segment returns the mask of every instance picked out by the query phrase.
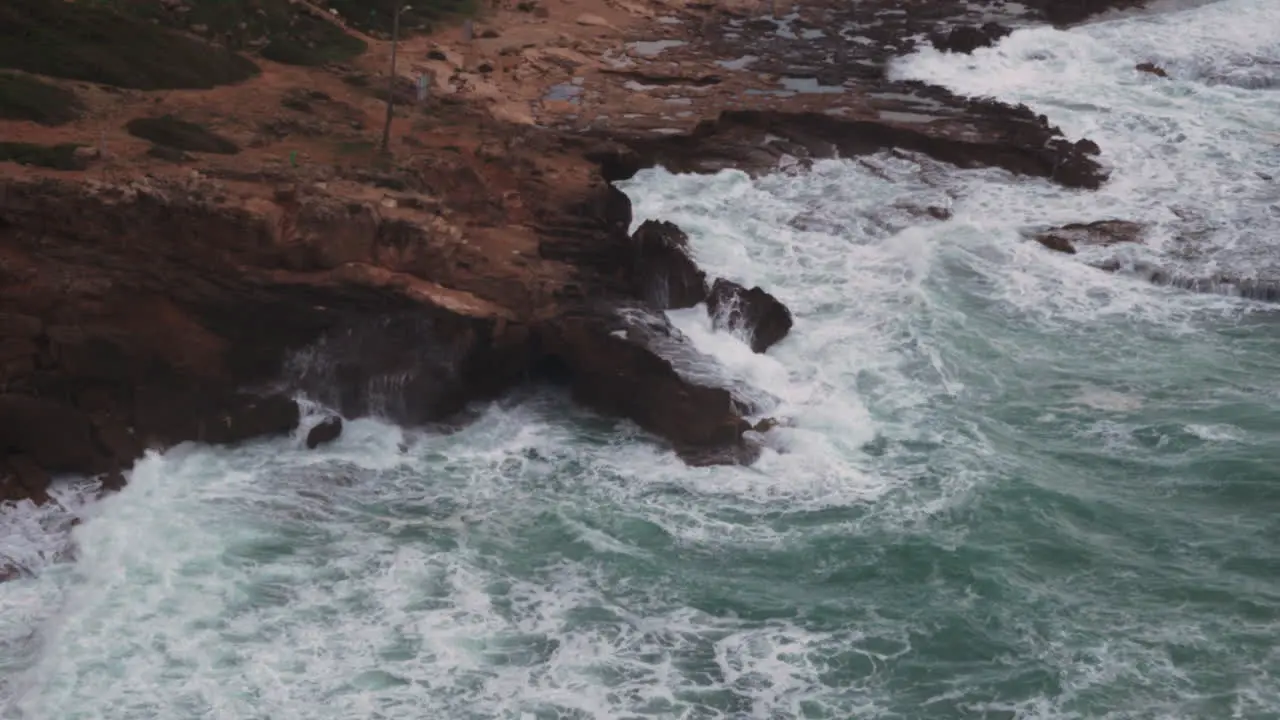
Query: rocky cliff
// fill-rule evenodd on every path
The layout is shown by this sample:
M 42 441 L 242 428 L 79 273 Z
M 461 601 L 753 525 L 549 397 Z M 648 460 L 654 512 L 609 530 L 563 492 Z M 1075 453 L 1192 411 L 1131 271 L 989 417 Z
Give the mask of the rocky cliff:
M 601 5 L 601 17 L 549 2 L 537 13 L 512 7 L 496 14 L 493 43 L 461 48 L 440 35 L 407 40 L 401 67 L 432 72 L 434 95 L 397 112 L 390 158 L 369 151 L 384 106 L 372 92 L 387 49 L 379 42 L 356 64 L 301 69 L 261 60 L 261 76 L 206 91 L 179 93 L 119 89 L 47 78 L 89 110 L 81 119 L 53 126 L 22 120 L 0 121 L 0 131 L 40 146 L 80 145 L 71 164 L 0 164 L 0 500 L 44 499 L 52 474 L 101 474 L 113 488 L 142 450 L 192 440 L 224 444 L 294 429 L 300 415 L 292 396 L 301 390 L 349 417 L 376 412 L 408 424 L 438 421 L 525 382 L 563 383 L 586 407 L 634 420 L 693 462 L 744 462 L 752 458 L 752 424 L 768 411 L 730 388 L 710 386 L 682 369 L 694 352 L 661 312 L 707 302 L 725 328 L 746 334 L 760 352 L 791 330 L 791 314 L 767 292 L 701 273 L 679 228 L 650 222 L 634 232 L 630 202 L 612 184 L 658 163 L 679 171 L 769 170 L 783 157 L 801 161 L 895 149 L 966 167 L 992 166 L 1089 189 L 1104 181 L 1095 144 L 1068 138 L 1026 109 L 954 97 L 945 91 L 866 72 L 912 31 L 964 24 L 974 12 L 967 4 L 899 13 L 883 2 L 850 6 L 800 5 L 798 19 L 883 13 L 886 44 L 864 58 L 851 51 L 840 57 L 842 92 L 818 97 L 741 94 L 731 103 L 719 95 L 804 72 L 815 43 L 777 47 L 742 9 Z M 662 62 L 638 52 L 625 74 L 608 57 L 622 41 L 679 31 L 688 43 Z M 704 73 L 726 57 L 768 45 L 774 74 L 726 78 Z M 696 96 L 682 116 L 656 110 L 672 93 Z M 193 126 L 228 143 L 182 147 Z M 144 137 L 130 121 L 145 114 L 164 132 Z M 659 11 L 680 23 L 649 23 Z

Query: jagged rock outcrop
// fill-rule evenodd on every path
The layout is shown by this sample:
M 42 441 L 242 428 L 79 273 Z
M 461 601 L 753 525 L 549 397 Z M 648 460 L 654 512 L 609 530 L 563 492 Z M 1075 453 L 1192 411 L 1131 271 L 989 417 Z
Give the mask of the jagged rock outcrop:
M 655 307 L 663 309 L 676 309 L 693 307 L 705 299 L 708 291 L 706 276 L 689 254 L 688 237 L 678 226 L 666 221 L 647 220 L 638 227 L 631 239 L 634 255 L 634 281 L 639 297 Z
M 660 164 L 673 172 L 713 172 L 730 167 L 757 173 L 777 167 L 779 158 L 786 154 L 802 160 L 863 155 L 893 148 L 915 152 L 961 167 L 998 167 L 1017 174 L 1049 178 L 1065 186 L 1098 189 L 1108 175 L 1095 158 L 1101 152 L 1096 144 L 1086 139 L 1071 142 L 1062 136 L 1060 130 L 1024 106 L 1013 107 L 985 99 L 966 99 L 964 123 L 941 118 L 927 125 L 842 118 L 820 113 L 743 110 L 723 111 L 716 119 L 703 121 L 688 135 L 618 137 L 623 146 L 596 152 L 608 180 L 628 179 L 642 168 Z M 970 129 L 970 124 L 985 116 L 998 131 L 976 136 Z M 956 101 L 947 91 L 911 83 L 902 83 L 918 90 L 922 97 L 937 95 Z
M 935 31 L 929 35 L 929 42 L 940 51 L 968 54 L 979 48 L 992 46 L 998 41 L 1011 33 L 1011 29 L 996 22 L 988 22 L 981 25 L 964 25 Z
M 605 313 L 574 314 L 549 322 L 540 331 L 541 349 L 545 356 L 560 366 L 576 401 L 602 413 L 631 419 L 644 429 L 671 440 L 678 451 L 699 456 L 724 452 L 726 458 L 743 444 L 742 435 L 750 426 L 728 389 L 695 384 L 682 377 L 668 360 L 649 347 L 645 329 Z
M 1036 233 L 1032 238 L 1051 250 L 1074 255 L 1080 246 L 1107 246 L 1123 243 L 1140 243 L 1145 229 L 1140 223 L 1121 220 L 1105 220 L 1086 223 L 1074 223 Z
M 785 337 L 794 323 L 790 310 L 776 298 L 759 287 L 748 289 L 737 283 L 723 279 L 717 279 L 712 285 L 707 301 L 707 309 L 714 327 L 743 335 L 755 353 L 762 353 Z

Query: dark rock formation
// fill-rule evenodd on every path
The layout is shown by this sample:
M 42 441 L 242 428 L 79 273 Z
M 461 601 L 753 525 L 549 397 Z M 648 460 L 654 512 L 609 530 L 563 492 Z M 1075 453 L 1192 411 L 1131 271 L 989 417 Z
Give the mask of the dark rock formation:
M 133 419 L 139 435 L 146 446 L 164 447 L 188 440 L 217 444 L 233 444 L 260 436 L 285 434 L 297 427 L 300 417 L 299 407 L 292 398 L 279 394 L 260 396 L 236 392 L 230 389 L 220 390 L 175 381 L 144 384 L 135 389 Z
M 313 449 L 333 441 L 340 437 L 343 429 L 343 422 L 340 416 L 330 415 L 310 429 L 306 438 L 306 445 L 308 449 Z
M 1114 10 L 1125 10 L 1144 7 L 1148 0 L 1027 0 L 1024 4 L 1041 13 L 1048 22 L 1058 26 L 1065 26 L 1082 22 L 1095 15 Z
M 1025 107 L 1013 108 L 990 100 L 972 99 L 966 102 L 965 126 L 985 116 L 1000 129 L 989 136 L 975 136 L 957 123 L 952 131 L 943 119 L 927 124 L 897 124 L 868 120 L 849 120 L 820 113 L 791 113 L 747 110 L 722 112 L 717 119 L 702 122 L 688 135 L 620 137 L 626 148 L 596 154 L 609 181 L 630 177 L 641 168 L 661 165 L 675 172 L 713 172 L 730 167 L 756 172 L 774 169 L 783 153 L 802 159 L 858 156 L 894 148 L 919 153 L 963 168 L 998 167 L 1017 174 L 1049 178 L 1065 186 L 1097 189 L 1107 176 L 1095 158 L 1100 153 L 1097 144 L 1087 140 L 1072 142 L 1063 138 L 1059 129 Z M 925 95 L 950 96 L 944 91 L 904 82 Z
M 1069 254 L 1076 254 L 1078 246 L 1108 246 L 1120 243 L 1140 243 L 1145 229 L 1141 224 L 1122 220 L 1105 220 L 1088 223 L 1074 223 L 1038 233 L 1033 236 L 1035 240 L 1049 249 Z
M 689 255 L 688 236 L 671 222 L 648 220 L 641 224 L 630 239 L 635 257 L 633 263 L 633 280 L 640 297 L 658 309 L 677 309 L 693 307 L 704 300 L 707 294 L 706 277 Z
M 38 504 L 47 502 L 49 498 L 47 491 L 51 481 L 49 473 L 35 460 L 28 456 L 19 454 L 10 454 L 0 461 L 0 502 L 29 499 Z
M 754 352 L 761 353 L 785 337 L 793 325 L 791 313 L 787 307 L 770 294 L 758 287 L 748 289 L 729 280 L 717 279 L 713 284 L 707 300 L 707 309 L 715 327 L 725 329 L 745 336 Z
M 750 427 L 728 389 L 693 384 L 680 375 L 669 361 L 647 347 L 644 329 L 606 315 L 584 314 L 564 317 L 545 325 L 540 332 L 542 352 L 564 367 L 575 401 L 604 414 L 630 418 L 644 429 L 671 440 L 681 453 L 704 458 L 733 456 L 743 444 L 742 435 Z
M 1144 62 L 1136 65 L 1135 70 L 1153 75 L 1162 78 L 1167 78 L 1169 73 L 1161 67 L 1151 62 Z
M 1194 292 L 1239 297 L 1261 302 L 1280 303 L 1280 279 L 1251 277 L 1222 273 L 1205 276 L 1188 275 L 1169 269 L 1155 267 L 1144 263 L 1129 265 L 1116 260 L 1112 260 L 1094 266 L 1104 271 L 1130 274 L 1144 279 L 1156 285 L 1172 287 Z
M 992 46 L 998 41 L 1011 33 L 1011 29 L 996 22 L 989 22 L 980 26 L 966 25 L 935 31 L 929 35 L 929 42 L 940 51 L 968 54 L 979 48 Z

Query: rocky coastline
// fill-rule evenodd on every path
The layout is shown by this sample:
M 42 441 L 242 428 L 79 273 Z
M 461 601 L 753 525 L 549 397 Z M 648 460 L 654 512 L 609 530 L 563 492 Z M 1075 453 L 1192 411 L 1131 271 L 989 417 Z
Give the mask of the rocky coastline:
M 60 168 L 0 162 L 0 501 L 47 502 L 49 484 L 59 473 L 101 476 L 104 489 L 117 489 L 141 452 L 191 440 L 226 444 L 295 430 L 301 415 L 294 394 L 304 392 L 347 418 L 376 413 L 406 424 L 433 423 L 527 383 L 563 384 L 584 407 L 634 421 L 693 463 L 750 462 L 772 421 L 768 404 L 732 388 L 710 386 L 684 369 L 696 353 L 662 311 L 706 304 L 716 321 L 763 352 L 793 330 L 790 312 L 765 288 L 744 288 L 733 278 L 709 277 L 698 267 L 678 226 L 657 220 L 634 227 L 631 203 L 613 184 L 659 164 L 678 172 L 770 171 L 786 163 L 891 150 L 921 154 L 961 167 L 994 167 L 1090 190 L 1105 181 L 1097 144 L 1068 137 L 1026 108 L 957 97 L 942 89 L 886 78 L 885 63 L 924 36 L 960 52 L 987 44 L 1020 23 L 1076 23 L 1099 11 L 1136 5 L 1127 0 L 1037 0 L 1015 15 L 1002 2 L 805 2 L 772 15 L 768 6 L 551 1 L 496 7 L 470 44 L 453 27 L 400 42 L 401 73 L 433 78 L 429 98 L 418 104 L 409 90 L 393 123 L 391 159 L 369 152 L 385 105 L 365 88 L 384 84 L 389 43 L 368 35 L 369 51 L 351 61 L 304 68 L 258 59 L 259 76 L 206 90 L 126 90 L 65 79 L 45 79 L 80 95 L 84 114 L 60 126 L 0 118 L 0 136 L 38 144 L 79 143 L 74 165 Z M 182 117 L 214 130 L 230 144 L 187 150 L 139 137 L 125 128 L 137 117 Z M 316 443 L 336 438 L 341 422 L 329 421 Z

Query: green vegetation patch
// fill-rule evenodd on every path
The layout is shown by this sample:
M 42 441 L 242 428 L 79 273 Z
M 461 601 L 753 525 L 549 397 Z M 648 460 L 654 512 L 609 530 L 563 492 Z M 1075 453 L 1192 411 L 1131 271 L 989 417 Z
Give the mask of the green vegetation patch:
M 145 90 L 187 88 L 206 88 L 244 80 L 258 72 L 257 66 L 244 57 L 173 32 L 140 19 L 124 16 L 107 7 L 67 2 L 63 0 L 3 0 L 0 4 L 0 68 L 18 69 L 33 73 Z
M 74 144 L 43 145 L 15 142 L 0 142 L 0 161 L 11 161 L 23 165 L 36 166 L 61 170 L 85 170 L 88 166 L 88 160 L 76 156 L 75 151 L 82 145 Z
M 400 31 L 404 35 L 420 32 L 430 32 L 436 25 L 475 15 L 478 9 L 477 0 L 329 0 L 328 6 L 337 10 L 347 22 L 367 33 L 389 36 L 393 25 L 393 15 L 397 8 L 408 5 L 411 9 L 401 14 Z
M 223 154 L 236 154 L 241 150 L 234 142 L 212 132 L 197 124 L 181 120 L 170 115 L 152 118 L 138 118 L 127 122 L 126 129 L 131 135 L 148 140 L 158 145 L 184 151 Z
M 6 119 L 31 121 L 48 126 L 64 124 L 78 118 L 83 110 L 83 106 L 74 92 L 50 84 L 30 76 L 13 73 L 0 73 L 0 118 Z
M 262 57 L 279 63 L 303 66 L 319 66 L 329 63 L 343 62 L 364 52 L 367 46 L 362 40 L 341 33 L 339 38 L 334 38 L 323 44 L 288 36 L 274 36 L 260 52 Z
M 363 53 L 368 48 L 365 42 L 349 35 L 340 27 L 285 0 L 188 0 L 168 5 L 152 0 L 98 0 L 125 14 L 155 22 L 167 27 L 202 35 L 214 42 L 234 50 L 245 50 L 251 45 L 262 46 L 261 55 L 266 59 L 294 65 L 316 66 L 332 62 L 344 62 Z

